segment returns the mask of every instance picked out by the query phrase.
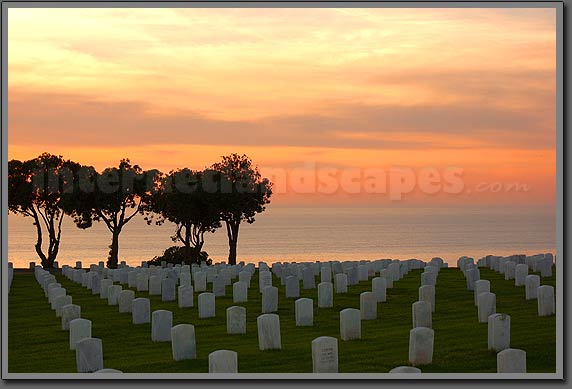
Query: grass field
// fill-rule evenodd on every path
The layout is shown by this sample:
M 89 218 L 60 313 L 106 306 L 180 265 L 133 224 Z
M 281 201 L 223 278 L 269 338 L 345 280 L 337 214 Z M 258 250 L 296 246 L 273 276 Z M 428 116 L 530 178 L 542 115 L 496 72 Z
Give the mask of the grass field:
M 332 336 L 338 338 L 339 356 L 339 371 L 343 373 L 360 372 L 386 373 L 395 366 L 408 365 L 408 345 L 411 326 L 411 304 L 417 301 L 421 270 L 413 270 L 387 291 L 387 302 L 378 304 L 378 319 L 373 321 L 362 321 L 362 340 L 343 342 L 339 336 L 339 311 L 347 307 L 359 308 L 359 293 L 371 290 L 371 280 L 348 288 L 348 294 L 334 294 L 334 309 L 317 308 L 317 289 L 301 291 L 301 297 L 314 298 L 314 327 L 295 327 L 294 299 L 284 299 L 284 289 L 277 278 L 273 277 L 273 285 L 279 287 L 279 310 L 282 344 L 282 350 L 261 352 L 258 348 L 256 317 L 261 314 L 261 298 L 258 292 L 257 274 L 252 278 L 248 304 L 232 304 L 232 286 L 226 288 L 227 297 L 216 298 L 216 318 L 199 320 L 195 292 L 195 307 L 179 309 L 176 302 L 161 302 L 161 296 L 148 296 L 147 292 L 136 292 L 136 297 L 151 297 L 151 310 L 165 309 L 173 312 L 173 324 L 189 323 L 195 326 L 198 359 L 178 362 L 172 360 L 171 343 L 152 343 L 151 338 L 151 324 L 133 325 L 130 313 L 118 313 L 118 306 L 108 306 L 106 300 L 55 272 L 57 279 L 73 298 L 73 303 L 81 306 L 81 316 L 92 321 L 92 336 L 103 340 L 104 367 L 118 369 L 127 373 L 208 372 L 208 354 L 221 348 L 238 352 L 239 372 L 292 373 L 312 373 L 311 341 L 318 336 Z M 68 331 L 62 331 L 60 323 L 31 272 L 15 271 L 9 301 L 9 317 L 8 360 L 10 373 L 55 372 L 76 373 L 75 352 L 69 349 Z M 473 291 L 467 291 L 463 273 L 458 268 L 443 268 L 439 274 L 436 289 L 436 310 L 432 316 L 435 335 L 433 364 L 420 367 L 423 372 L 496 372 L 496 354 L 487 350 L 487 324 L 477 322 L 477 309 L 473 303 Z M 523 287 L 514 287 L 514 280 L 505 281 L 503 276 L 483 267 L 480 277 L 491 281 L 491 291 L 497 295 L 497 312 L 511 315 L 511 347 L 526 350 L 528 372 L 556 372 L 556 317 L 537 317 L 537 300 L 525 301 Z M 247 335 L 227 335 L 225 309 L 233 305 L 241 305 L 247 308 Z M 555 276 L 541 279 L 541 283 L 555 286 Z

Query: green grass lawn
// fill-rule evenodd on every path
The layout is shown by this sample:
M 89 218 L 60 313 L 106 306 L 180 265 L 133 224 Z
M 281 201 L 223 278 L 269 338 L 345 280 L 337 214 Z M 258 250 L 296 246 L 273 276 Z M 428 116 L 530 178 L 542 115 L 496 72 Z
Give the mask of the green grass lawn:
M 178 362 L 172 360 L 171 343 L 152 343 L 151 338 L 151 324 L 133 325 L 130 313 L 118 313 L 118 306 L 108 306 L 106 301 L 56 272 L 57 279 L 73 298 L 73 303 L 81 306 L 81 316 L 92 321 L 92 336 L 103 340 L 104 367 L 118 369 L 124 372 L 167 373 L 208 372 L 208 354 L 221 348 L 238 352 L 239 372 L 262 373 L 312 373 L 311 341 L 320 335 L 338 338 L 339 356 L 339 372 L 344 373 L 360 372 L 385 373 L 398 365 L 408 365 L 408 345 L 411 326 L 411 304 L 417 301 L 421 270 L 411 272 L 387 291 L 387 302 L 378 304 L 378 319 L 373 321 L 362 321 L 362 340 L 343 342 L 339 336 L 339 311 L 345 308 L 359 308 L 359 293 L 371 290 L 371 280 L 348 288 L 348 294 L 334 294 L 334 309 L 317 308 L 317 290 L 301 290 L 301 296 L 314 299 L 314 327 L 295 327 L 294 299 L 284 299 L 284 288 L 275 276 L 272 284 L 279 287 L 279 310 L 282 344 L 282 350 L 259 352 L 255 319 L 261 314 L 261 297 L 258 292 L 257 274 L 252 278 L 248 304 L 232 304 L 232 286 L 226 288 L 227 297 L 216 298 L 216 318 L 199 320 L 195 292 L 195 307 L 179 309 L 176 302 L 161 302 L 160 296 L 151 296 L 151 310 L 167 309 L 173 312 L 173 325 L 184 323 L 194 324 L 196 333 L 197 359 Z M 62 331 L 60 323 L 31 272 L 15 271 L 9 301 L 9 315 L 8 360 L 10 373 L 63 372 L 76 373 L 75 352 L 69 349 L 68 331 Z M 461 271 L 457 268 L 441 269 L 436 286 L 436 310 L 432 316 L 435 335 L 433 364 L 421 367 L 423 372 L 496 372 L 496 354 L 487 350 L 487 323 L 478 323 L 472 291 L 468 291 Z M 487 269 L 481 269 L 481 279 L 491 280 L 491 291 L 497 295 L 497 312 L 511 315 L 511 347 L 526 350 L 528 372 L 556 372 L 556 317 L 537 317 L 537 300 L 525 301 L 523 287 L 514 287 L 514 280 L 505 281 L 503 276 Z M 247 308 L 247 335 L 227 335 L 225 309 L 233 305 L 241 305 Z M 541 279 L 541 283 L 555 286 L 555 276 Z M 136 292 L 136 297 L 149 297 L 147 292 Z

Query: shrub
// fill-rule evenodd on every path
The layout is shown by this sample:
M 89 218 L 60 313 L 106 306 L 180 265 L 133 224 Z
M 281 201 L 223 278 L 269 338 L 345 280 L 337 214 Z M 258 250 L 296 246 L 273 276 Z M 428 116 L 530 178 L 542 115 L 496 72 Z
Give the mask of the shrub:
M 152 260 L 146 262 L 150 265 L 155 265 L 160 266 L 162 261 L 169 263 L 176 264 L 181 264 L 183 261 L 186 264 L 190 264 L 194 263 L 199 264 L 204 261 L 208 265 L 212 265 L 212 260 L 208 256 L 208 252 L 202 251 L 198 254 L 194 251 L 190 251 L 184 246 L 171 246 L 165 250 L 163 254 L 159 256 L 155 256 Z

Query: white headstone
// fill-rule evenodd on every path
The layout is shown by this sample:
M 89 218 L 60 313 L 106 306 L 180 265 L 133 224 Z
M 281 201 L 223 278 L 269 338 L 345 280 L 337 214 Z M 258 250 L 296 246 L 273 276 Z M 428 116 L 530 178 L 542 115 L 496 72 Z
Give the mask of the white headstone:
M 421 276 L 421 284 L 422 286 L 429 285 L 436 285 L 437 278 L 437 274 L 436 273 L 432 273 L 428 272 L 430 273 L 422 273 Z
M 385 268 L 387 269 L 384 269 L 380 270 L 380 277 L 386 279 L 387 288 L 391 289 L 392 287 L 393 289 L 393 280 L 390 273 L 389 274 L 389 269 Z
M 347 308 L 340 311 L 340 336 L 342 340 L 347 341 L 357 339 L 361 339 L 361 317 L 360 310 L 353 308 Z
M 505 267 L 505 271 L 504 276 L 505 274 L 505 280 L 511 280 L 515 278 L 515 275 L 516 263 L 511 261 L 507 261 Z
M 104 279 L 100 280 L 100 292 L 99 292 L 101 300 L 102 299 L 107 299 L 108 297 L 109 286 L 113 285 L 113 281 L 110 279 Z
M 384 302 L 386 301 L 386 297 L 387 283 L 386 279 L 381 277 L 375 277 L 372 281 L 372 291 L 374 294 L 376 298 L 377 302 Z
M 127 313 L 132 312 L 132 304 L 135 297 L 135 295 L 134 291 L 130 290 L 122 290 L 119 294 L 118 300 L 119 310 L 120 313 Z
M 300 285 L 299 280 L 297 276 L 289 276 L 286 278 L 285 293 L 285 297 L 288 298 L 298 298 L 300 295 Z
M 238 373 L 237 353 L 233 351 L 227 350 L 218 350 L 209 354 L 208 358 L 209 366 L 209 373 Z
M 556 314 L 555 306 L 555 302 L 554 287 L 547 285 L 541 285 L 537 290 L 538 295 L 537 299 L 538 309 L 538 316 L 550 316 Z
M 192 359 L 196 359 L 196 348 L 195 329 L 193 325 L 189 324 L 179 324 L 171 328 L 171 339 L 173 360 L 178 361 Z
M 70 321 L 81 317 L 81 307 L 77 305 L 71 304 L 67 305 L 62 307 L 62 314 L 61 318 L 62 330 L 69 330 L 69 325 Z
M 199 292 L 204 292 L 208 289 L 206 288 L 207 284 L 206 273 L 201 271 L 202 272 L 196 272 L 194 275 L 194 291 L 198 293 Z
M 302 270 L 303 288 L 304 289 L 314 289 L 315 287 L 315 278 L 314 273 L 312 269 L 308 267 L 307 267 Z
M 432 308 L 432 312 L 435 312 L 435 286 L 427 285 L 425 286 L 421 286 L 419 289 L 419 296 L 418 300 L 421 301 L 425 301 L 430 303 Z
M 528 266 L 525 264 L 517 264 L 515 270 L 515 286 L 524 286 L 525 284 L 526 278 L 528 275 Z
M 331 282 L 321 282 L 318 286 L 318 308 L 333 308 L 333 286 Z
M 347 293 L 348 285 L 348 277 L 346 274 L 340 273 L 336 274 L 334 279 L 335 289 L 336 293 L 339 294 Z
M 224 297 L 226 294 L 226 282 L 225 278 L 221 275 L 217 275 L 213 281 L 213 292 L 216 298 L 217 297 Z
M 519 349 L 515 349 L 509 348 L 501 351 L 497 354 L 497 373 L 526 373 L 526 352 Z
M 413 328 L 420 327 L 432 328 L 432 317 L 431 304 L 426 301 L 418 301 L 412 304 L 412 314 Z
M 262 313 L 269 313 L 278 311 L 278 287 L 268 286 L 263 289 L 262 294 Z
M 139 273 L 137 276 L 137 291 L 141 292 L 142 291 L 148 291 L 149 289 L 149 281 L 148 274 L 144 273 Z
M 119 294 L 120 294 L 122 290 L 122 286 L 120 285 L 112 285 L 108 287 L 108 305 L 112 306 L 117 305 L 118 305 Z
M 538 288 L 540 285 L 540 277 L 537 275 L 528 275 L 525 280 L 525 298 L 526 300 L 530 300 L 537 299 L 538 295 Z
M 321 283 L 330 283 L 332 278 L 331 269 L 331 268 L 326 266 L 322 266 L 320 270 L 320 274 L 321 278 L 320 277 Z
M 360 295 L 360 308 L 361 320 L 373 320 L 377 319 L 377 301 L 375 295 L 371 292 L 362 292 Z
M 478 295 L 478 321 L 481 323 L 488 323 L 488 317 L 496 312 L 496 294 L 488 292 L 485 292 Z
M 295 301 L 295 316 L 296 326 L 313 326 L 313 300 L 308 298 L 300 298 Z
M 174 279 L 170 278 L 166 278 L 161 281 L 161 294 L 162 298 L 161 298 L 163 302 L 171 301 L 175 301 L 176 299 L 176 282 Z
M 548 277 L 552 277 L 552 269 L 553 261 L 552 254 L 546 254 L 551 256 L 545 257 L 541 262 L 540 269 L 542 279 L 543 278 Z
M 248 283 L 244 281 L 238 281 L 240 282 L 235 282 L 233 285 L 233 302 L 236 303 L 244 303 L 248 301 Z
M 338 373 L 338 346 L 336 337 L 322 336 L 312 340 L 312 353 L 313 373 Z
M 70 350 L 75 350 L 77 342 L 86 338 L 91 338 L 92 334 L 91 329 L 92 329 L 92 325 L 91 321 L 86 319 L 79 318 L 70 321 L 69 326 L 69 344 Z
M 103 369 L 103 356 L 102 343 L 101 339 L 95 338 L 86 338 L 76 343 L 76 357 L 77 373 L 91 373 Z
M 188 285 L 178 286 L 178 304 L 179 308 L 183 308 L 192 307 L 194 306 L 193 295 L 193 287 Z
M 123 373 L 122 371 L 114 369 L 102 369 L 97 371 L 93 373 L 95 374 L 100 373 L 108 374 L 119 373 Z
M 260 271 L 259 276 L 259 292 L 262 293 L 264 288 L 268 286 L 272 286 L 272 276 L 271 272 L 267 271 Z
M 146 298 L 136 298 L 132 300 L 132 320 L 133 324 L 142 324 L 151 322 L 150 315 L 150 300 Z
M 416 327 L 410 331 L 409 348 L 409 361 L 413 366 L 418 366 L 432 363 L 434 339 L 434 332 L 432 329 L 424 327 Z
M 56 317 L 61 317 L 62 315 L 62 311 L 63 307 L 69 304 L 71 305 L 73 303 L 72 298 L 73 297 L 68 295 L 64 295 L 55 299 L 54 306 L 56 313 Z
M 51 304 L 51 308 L 55 310 L 56 305 L 56 301 L 59 297 L 64 296 L 65 296 L 67 292 L 65 288 L 57 287 L 56 288 L 52 288 L 49 293 L 49 300 Z
M 474 285 L 477 280 L 480 279 L 478 271 L 476 268 L 471 268 L 467 270 L 466 269 L 465 273 L 467 288 L 469 290 L 474 290 Z
M 173 316 L 172 312 L 165 310 L 157 310 L 152 313 L 152 342 L 167 342 L 171 341 L 171 332 L 172 326 Z
M 413 373 L 418 374 L 416 373 L 421 373 L 421 370 L 418 368 L 410 366 L 398 366 L 389 371 L 389 373 L 395 374 L 396 373 Z
M 488 316 L 488 349 L 498 352 L 510 347 L 510 316 L 505 314 L 500 313 L 496 313 Z
M 488 280 L 476 280 L 474 286 L 474 305 L 477 306 L 478 304 L 478 295 L 482 293 L 489 292 L 490 292 L 490 281 Z
M 250 286 L 251 277 L 252 277 L 251 273 L 248 271 L 242 270 L 244 271 L 240 271 L 238 275 L 238 282 L 243 282 L 247 284 L 247 288 L 251 287 Z
M 399 262 L 392 262 L 388 267 L 389 274 L 393 281 L 398 281 L 400 278 L 400 270 L 401 266 Z
M 264 314 L 257 317 L 257 323 L 259 347 L 260 350 L 281 349 L 280 322 L 278 314 Z
M 50 295 L 54 289 L 58 289 L 63 288 L 61 284 L 56 282 L 55 277 L 51 275 L 47 276 L 49 277 L 44 277 L 44 292 L 46 299 L 47 297 L 50 303 L 51 301 Z
M 215 297 L 213 293 L 204 292 L 198 295 L 198 315 L 199 319 L 215 317 L 216 315 L 215 302 Z
M 246 308 L 239 306 L 232 306 L 227 308 L 226 312 L 227 330 L 227 334 L 246 334 Z
M 192 286 L 192 280 L 190 270 L 188 271 L 181 271 L 181 273 L 179 275 L 180 286 Z

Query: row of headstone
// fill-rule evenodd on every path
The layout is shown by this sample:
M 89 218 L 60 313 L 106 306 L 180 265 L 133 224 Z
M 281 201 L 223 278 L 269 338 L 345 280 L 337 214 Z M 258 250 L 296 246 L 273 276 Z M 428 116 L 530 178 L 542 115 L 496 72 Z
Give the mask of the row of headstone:
M 479 267 L 474 264 L 473 258 L 467 257 L 461 257 L 458 261 L 459 268 L 463 271 L 466 281 L 467 289 L 473 292 L 473 303 L 477 308 L 477 318 L 479 323 L 487 323 L 490 316 L 496 313 L 496 295 L 490 291 L 490 281 L 486 280 L 481 280 Z
M 147 292 L 151 295 L 161 295 L 164 301 L 174 301 L 175 297 L 176 286 L 182 286 L 193 287 L 195 292 L 202 292 L 207 290 L 207 283 L 212 283 L 214 292 L 218 295 L 224 295 L 224 287 L 230 285 L 232 279 L 238 278 L 250 283 L 250 278 L 254 272 L 254 267 L 246 265 L 242 262 L 238 265 L 227 266 L 226 264 L 218 264 L 214 266 L 198 265 L 189 265 L 171 264 L 161 267 L 152 265 L 133 268 L 124 264 L 116 269 L 105 269 L 100 261 L 100 265 L 90 265 L 90 272 L 97 272 L 101 279 L 108 278 L 123 285 L 127 284 L 131 288 L 136 288 L 141 292 Z M 85 270 L 76 266 L 77 270 Z
M 555 262 L 555 257 L 551 252 L 529 256 L 522 254 L 513 255 L 504 257 L 500 256 L 488 255 L 479 259 L 476 264 L 480 267 L 487 267 L 504 275 L 507 271 L 509 272 L 508 279 L 512 279 L 517 275 L 512 273 L 518 265 L 525 265 L 527 269 L 533 272 L 540 272 L 542 277 L 552 277 L 552 268 Z
M 515 255 L 507 257 L 489 256 L 479 259 L 480 264 L 504 275 L 506 280 L 515 280 L 515 287 L 524 287 L 524 296 L 526 300 L 537 300 L 537 310 L 539 316 L 550 316 L 555 314 L 555 298 L 554 287 L 547 285 L 541 285 L 541 277 L 548 277 L 552 276 L 552 267 L 554 258 L 551 253 L 530 256 L 522 255 Z M 480 283 L 478 292 L 475 288 L 475 303 L 477 303 L 478 295 L 482 292 L 490 292 L 490 284 Z M 533 274 L 528 274 L 529 270 L 536 271 L 545 271 L 540 276 Z M 484 303 L 490 306 L 492 298 L 489 294 Z M 485 319 L 479 316 L 481 321 Z M 466 273 L 468 283 L 469 285 L 469 280 Z M 477 280 L 474 284 L 478 284 Z
M 151 323 L 151 341 L 156 342 L 171 342 L 173 359 L 177 361 L 189 359 L 196 359 L 196 343 L 194 326 L 190 324 L 180 324 L 173 326 L 173 317 L 172 312 L 165 310 L 150 311 L 150 300 L 146 298 L 134 298 L 134 291 L 116 289 L 120 293 L 113 292 L 113 287 L 122 287 L 106 281 L 103 286 L 108 288 L 107 299 L 117 294 L 117 302 L 119 306 L 120 312 L 132 312 L 133 324 Z M 78 318 L 70 321 L 70 349 L 75 343 L 78 372 L 120 372 L 112 369 L 103 369 L 102 347 L 100 339 L 91 338 L 91 321 Z M 218 350 L 209 354 L 208 358 L 209 368 L 209 373 L 238 373 L 237 352 L 226 350 Z M 227 329 L 229 333 L 246 333 L 246 310 L 242 307 L 230 307 L 227 311 Z M 199 316 L 210 317 L 214 316 L 214 293 L 200 293 L 199 298 Z M 178 288 L 179 296 L 179 306 L 193 306 L 192 286 L 183 285 Z M 161 285 L 162 295 L 167 288 L 168 294 L 172 294 L 173 283 L 168 279 L 163 279 Z M 163 300 L 164 301 L 171 301 L 175 299 Z
M 419 269 L 425 266 L 425 263 L 416 259 L 411 259 L 404 261 L 388 259 L 383 259 L 372 261 L 367 260 L 359 261 L 344 261 L 289 263 L 274 262 L 271 269 L 263 262 L 259 263 L 260 294 L 265 286 L 272 286 L 270 273 L 274 274 L 280 279 L 281 285 L 285 286 L 286 298 L 299 298 L 300 281 L 303 289 L 313 289 L 317 286 L 315 277 L 319 277 L 319 283 L 334 283 L 335 293 L 347 293 L 347 286 L 355 285 L 377 275 L 382 278 L 387 278 L 386 287 L 392 288 L 392 282 L 399 279 L 413 269 Z M 433 265 L 442 267 L 446 266 L 441 258 L 433 258 Z
M 118 305 L 121 313 L 133 311 L 134 292 L 130 290 L 122 290 L 122 285 L 113 285 L 113 279 L 104 278 L 99 280 L 99 288 L 94 284 L 99 278 L 99 274 L 97 271 L 85 273 L 83 270 L 71 269 L 63 273 L 72 280 L 82 278 L 82 285 L 99 290 L 100 297 L 103 299 L 107 298 L 109 305 Z M 162 301 L 173 301 L 178 300 L 179 308 L 194 307 L 193 294 L 193 287 L 188 285 L 181 285 L 176 289 L 176 282 L 171 278 L 163 278 L 160 283 L 160 288 L 162 297 Z M 148 310 L 144 309 L 148 304 L 140 300 L 135 304 L 137 308 L 134 314 L 134 322 L 139 323 L 149 322 L 148 315 Z M 158 277 L 152 275 L 152 289 L 155 287 L 154 283 Z M 186 274 L 184 269 L 181 274 Z M 73 274 L 77 272 L 81 274 Z
M 120 371 L 111 369 L 104 369 L 103 364 L 103 352 L 101 339 L 96 338 L 92 338 L 92 322 L 81 317 L 81 307 L 72 303 L 72 297 L 67 294 L 66 289 L 61 287 L 61 284 L 57 283 L 54 275 L 39 267 L 34 266 L 34 270 L 36 279 L 44 289 L 52 309 L 55 310 L 56 317 L 60 317 L 62 330 L 69 332 L 69 350 L 75 350 L 76 356 L 76 369 L 78 373 L 109 372 L 121 373 Z M 64 265 L 63 269 L 64 273 L 69 277 L 69 266 Z
M 152 313 L 152 328 L 151 339 L 155 342 L 171 342 L 173 359 L 177 361 L 196 358 L 196 346 L 194 325 L 182 324 L 172 326 L 173 319 L 172 312 L 164 310 L 157 310 Z M 103 369 L 102 339 L 91 338 L 91 321 L 79 318 L 69 321 L 70 339 L 70 349 L 76 349 L 76 359 L 78 372 L 108 372 L 120 373 L 120 371 L 109 369 Z M 129 305 L 133 314 L 133 324 L 149 323 L 150 303 L 149 299 L 143 298 L 134 299 L 134 291 L 126 290 L 117 294 L 121 311 L 129 312 Z M 225 350 L 219 350 L 209 354 L 209 373 L 238 373 L 236 352 Z M 79 310 L 71 309 L 67 305 L 64 309 L 65 323 L 72 316 L 79 316 Z M 232 313 L 228 312 L 227 327 L 237 329 Z M 242 320 L 242 326 L 244 333 L 246 317 L 245 310 L 239 320 Z M 109 298 L 113 293 L 113 285 L 106 285 L 109 289 Z M 127 302 L 131 300 L 131 305 Z M 230 307 L 234 308 L 245 308 L 239 307 Z
M 496 312 L 496 295 L 491 292 L 490 281 L 480 279 L 479 267 L 488 267 L 505 275 L 506 280 L 515 280 L 515 286 L 526 286 L 527 297 L 535 294 L 531 289 L 534 281 L 539 283 L 539 276 L 528 275 L 528 265 L 518 262 L 523 260 L 522 256 L 512 256 L 508 258 L 488 256 L 478 260 L 475 266 L 473 258 L 461 257 L 458 261 L 458 266 L 463 272 L 467 281 L 467 289 L 474 291 L 474 303 L 477 307 L 478 322 L 488 324 L 488 349 L 497 352 L 497 373 L 526 373 L 526 353 L 522 350 L 510 348 L 511 319 L 509 315 Z

